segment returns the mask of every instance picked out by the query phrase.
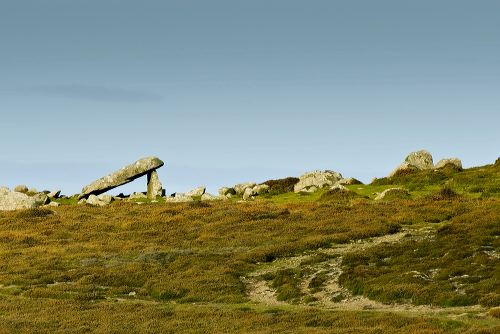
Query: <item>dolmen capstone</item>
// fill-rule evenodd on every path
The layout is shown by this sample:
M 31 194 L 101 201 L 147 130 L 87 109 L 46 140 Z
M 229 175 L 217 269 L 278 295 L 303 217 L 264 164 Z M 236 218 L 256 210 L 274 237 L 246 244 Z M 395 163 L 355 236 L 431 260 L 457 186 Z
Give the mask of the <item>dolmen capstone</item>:
M 81 194 L 79 195 L 79 199 L 85 198 L 86 199 L 93 195 L 99 195 L 117 187 L 131 182 L 140 177 L 147 175 L 147 194 L 148 198 L 153 199 L 162 194 L 162 187 L 156 170 L 164 165 L 163 161 L 156 157 L 147 157 L 139 160 L 91 183 L 83 188 Z

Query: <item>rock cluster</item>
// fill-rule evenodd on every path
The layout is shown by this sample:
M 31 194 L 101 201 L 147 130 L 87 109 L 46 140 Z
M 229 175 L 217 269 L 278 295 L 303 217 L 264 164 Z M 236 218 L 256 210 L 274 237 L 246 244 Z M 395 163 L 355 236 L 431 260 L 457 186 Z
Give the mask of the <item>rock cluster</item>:
M 7 211 L 23 209 L 30 209 L 35 208 L 46 205 L 56 206 L 59 204 L 56 202 L 51 202 L 51 200 L 58 196 L 48 196 L 50 195 L 54 195 L 53 192 L 46 191 L 44 192 L 29 191 L 27 187 L 23 185 L 24 186 L 16 186 L 12 192 L 9 188 L 4 187 L 0 187 L 0 211 Z
M 227 198 L 231 198 L 235 196 L 240 197 L 244 200 L 250 200 L 255 199 L 256 196 L 262 195 L 268 193 L 270 189 L 269 185 L 263 184 L 257 184 L 254 182 L 248 182 L 244 183 L 237 184 L 232 187 L 224 187 L 220 188 L 218 192 L 221 197 Z
M 388 177 L 393 177 L 398 175 L 410 173 L 414 171 L 424 170 L 441 169 L 447 167 L 451 167 L 462 171 L 462 164 L 459 158 L 449 158 L 440 160 L 435 166 L 433 160 L 431 153 L 425 150 L 419 150 L 421 151 L 412 152 L 407 156 L 402 164 L 397 167 L 390 173 Z
M 341 180 L 343 179 L 342 175 L 334 171 L 327 170 L 323 171 L 316 171 L 308 172 L 299 177 L 299 181 L 294 187 L 294 193 L 303 192 L 312 192 L 316 191 L 321 188 L 326 187 L 331 187 Z

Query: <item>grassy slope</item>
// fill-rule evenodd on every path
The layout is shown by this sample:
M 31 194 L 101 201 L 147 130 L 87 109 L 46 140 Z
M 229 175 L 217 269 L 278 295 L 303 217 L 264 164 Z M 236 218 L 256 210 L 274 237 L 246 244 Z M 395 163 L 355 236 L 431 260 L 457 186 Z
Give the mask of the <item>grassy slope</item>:
M 435 240 L 410 240 L 396 247 L 379 246 L 368 253 L 358 253 L 346 258 L 342 283 L 354 292 L 387 302 L 407 302 L 444 305 L 469 304 L 498 305 L 498 259 L 486 254 L 498 254 L 499 182 L 499 166 L 486 166 L 461 172 L 445 171 L 446 175 L 422 173 L 393 180 L 380 179 L 371 185 L 350 185 L 361 197 L 337 198 L 319 193 L 305 195 L 289 193 L 263 198 L 253 203 L 236 202 L 147 204 L 115 203 L 105 208 L 65 206 L 55 209 L 0 213 L 0 332 L 30 331 L 34 329 L 44 332 L 66 331 L 81 332 L 91 329 L 104 332 L 115 331 L 185 332 L 196 331 L 267 332 L 271 331 L 326 332 L 338 327 L 348 332 L 476 332 L 481 328 L 487 333 L 499 322 L 493 318 L 456 320 L 372 312 L 329 311 L 306 307 L 268 307 L 249 303 L 239 277 L 253 270 L 258 263 L 338 243 L 396 232 L 401 226 L 420 227 L 428 225 L 438 227 Z M 413 199 L 378 203 L 371 200 L 375 192 L 401 184 L 411 191 Z M 445 185 L 451 186 L 463 195 L 459 198 L 436 201 L 428 195 Z M 400 273 L 416 271 L 428 276 L 438 269 L 431 282 Z

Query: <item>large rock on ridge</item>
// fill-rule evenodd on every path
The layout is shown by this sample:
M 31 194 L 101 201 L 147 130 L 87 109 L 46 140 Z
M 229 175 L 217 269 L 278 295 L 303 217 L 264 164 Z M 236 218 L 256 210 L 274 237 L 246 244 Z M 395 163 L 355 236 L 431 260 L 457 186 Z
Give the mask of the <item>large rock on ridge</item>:
M 0 211 L 8 211 L 22 209 L 29 209 L 37 207 L 41 205 L 33 198 L 25 194 L 18 192 L 14 191 L 10 191 L 9 189 L 4 187 L 0 187 Z

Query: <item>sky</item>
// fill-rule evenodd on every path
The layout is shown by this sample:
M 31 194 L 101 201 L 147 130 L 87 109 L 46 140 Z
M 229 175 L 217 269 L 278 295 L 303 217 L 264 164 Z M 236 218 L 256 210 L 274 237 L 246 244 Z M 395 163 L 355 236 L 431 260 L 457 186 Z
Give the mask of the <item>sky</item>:
M 0 184 L 11 188 L 20 183 L 40 189 L 62 189 L 65 194 L 78 193 L 84 185 L 142 157 L 155 155 L 166 163 L 158 172 L 167 192 L 185 191 L 203 184 L 214 194 L 219 187 L 247 181 L 262 182 L 269 179 L 300 175 L 309 170 L 328 169 L 368 182 L 374 177 L 386 176 L 411 150 L 428 149 L 435 159 L 458 156 L 466 167 L 492 163 L 500 154 L 500 1 L 426 0 L 412 1 L 390 0 L 301 0 L 140 0 L 0 0 Z M 146 180 L 139 179 L 115 191 L 144 191 Z

